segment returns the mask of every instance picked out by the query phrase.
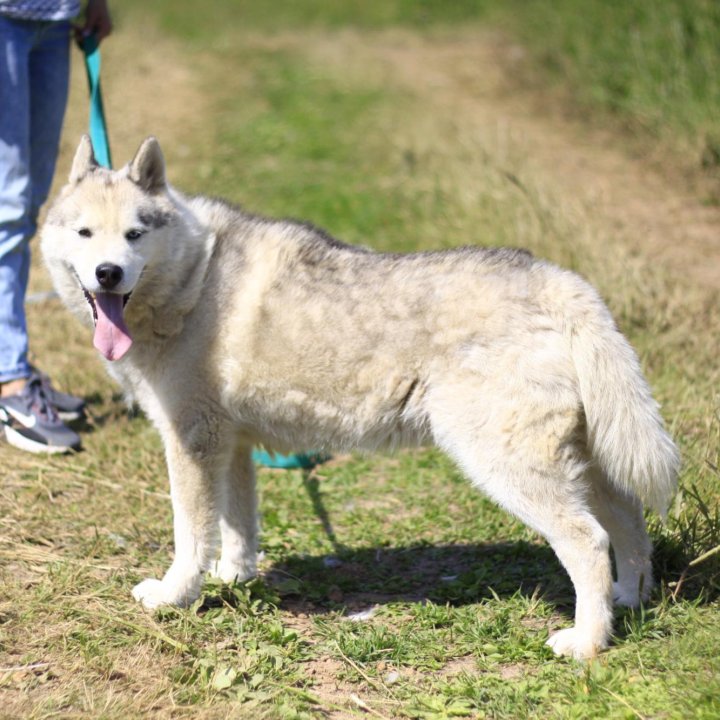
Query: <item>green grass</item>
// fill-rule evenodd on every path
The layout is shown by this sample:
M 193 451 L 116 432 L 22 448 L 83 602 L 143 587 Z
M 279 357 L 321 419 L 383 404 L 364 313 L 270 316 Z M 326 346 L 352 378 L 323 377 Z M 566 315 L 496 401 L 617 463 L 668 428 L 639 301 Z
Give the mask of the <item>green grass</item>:
M 256 211 L 311 220 L 345 239 L 395 251 L 473 243 L 521 245 L 583 273 L 598 285 L 639 352 L 685 458 L 680 492 L 665 526 L 652 522 L 660 586 L 642 611 L 616 611 L 616 644 L 592 664 L 555 659 L 544 643 L 550 632 L 572 622 L 573 589 L 553 554 L 535 535 L 472 489 L 443 455 L 429 448 L 390 456 L 342 456 L 310 472 L 260 471 L 262 574 L 258 580 L 232 587 L 208 583 L 200 600 L 187 610 L 142 611 L 129 597 L 134 582 L 163 573 L 172 552 L 172 522 L 161 442 L 144 418 L 129 416 L 82 329 L 54 303 L 30 307 L 36 354 L 60 384 L 90 396 L 90 421 L 83 431 L 85 452 L 69 458 L 37 459 L 2 448 L 7 470 L 0 491 L 0 716 L 30 718 L 60 717 L 475 718 L 715 718 L 720 716 L 719 620 L 720 553 L 690 564 L 720 544 L 718 383 L 717 350 L 707 329 L 719 327 L 717 298 L 627 250 L 621 237 L 590 211 L 568 214 L 562 201 L 514 148 L 499 154 L 468 114 L 457 116 L 387 70 L 383 52 L 395 42 L 417 42 L 417 59 L 471 31 L 484 15 L 482 6 L 460 2 L 450 15 L 439 3 L 300 4 L 203 3 L 125 3 L 118 11 L 119 73 L 130 73 L 143 37 L 130 29 L 154 27 L 175 52 L 170 61 L 187 63 L 203 89 L 202 104 L 181 111 L 203 115 L 202 132 L 177 144 L 171 126 L 146 127 L 165 143 L 172 181 L 183 188 L 227 197 Z M 113 89 L 113 61 L 109 50 L 107 90 Z

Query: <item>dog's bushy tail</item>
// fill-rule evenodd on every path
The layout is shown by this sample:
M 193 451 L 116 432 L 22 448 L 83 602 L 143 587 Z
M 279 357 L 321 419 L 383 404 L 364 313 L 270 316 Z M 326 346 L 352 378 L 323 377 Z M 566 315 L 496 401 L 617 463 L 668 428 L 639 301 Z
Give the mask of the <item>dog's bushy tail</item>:
M 618 488 L 636 493 L 646 504 L 664 517 L 676 486 L 680 460 L 677 448 L 664 426 L 658 405 L 641 370 L 636 353 L 618 329 L 607 308 L 596 292 L 578 278 L 573 293 L 576 301 L 565 307 L 581 307 L 580 311 L 574 313 L 566 330 L 569 336 L 573 361 L 578 375 L 580 393 L 586 416 L 589 449 L 605 474 Z

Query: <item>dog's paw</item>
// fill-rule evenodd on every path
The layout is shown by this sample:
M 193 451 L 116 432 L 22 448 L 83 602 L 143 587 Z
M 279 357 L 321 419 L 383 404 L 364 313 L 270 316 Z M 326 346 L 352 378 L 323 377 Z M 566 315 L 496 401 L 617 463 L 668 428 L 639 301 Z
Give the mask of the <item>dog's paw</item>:
M 553 634 L 546 643 L 553 651 L 557 656 L 568 656 L 580 660 L 590 659 L 596 656 L 600 650 L 606 647 L 595 642 L 584 633 L 579 632 L 576 627 L 570 627 L 559 631 Z
M 190 592 L 185 588 L 179 588 L 171 584 L 164 580 L 159 580 L 150 578 L 141 582 L 133 588 L 132 595 L 134 599 L 142 604 L 145 608 L 150 609 L 169 605 L 182 607 L 186 607 L 192 603 L 196 598 L 197 593 Z
M 615 605 L 627 607 L 638 607 L 641 601 L 640 594 L 637 588 L 629 589 L 621 585 L 617 582 L 613 582 L 613 600 Z
M 644 588 L 641 593 L 639 586 L 628 587 L 617 582 L 613 582 L 613 600 L 616 605 L 631 608 L 639 607 L 641 603 L 648 600 L 650 593 L 650 587 Z
M 255 561 L 239 562 L 231 562 L 225 561 L 221 558 L 210 570 L 211 576 L 219 579 L 226 583 L 241 582 L 251 579 L 257 575 L 257 569 Z

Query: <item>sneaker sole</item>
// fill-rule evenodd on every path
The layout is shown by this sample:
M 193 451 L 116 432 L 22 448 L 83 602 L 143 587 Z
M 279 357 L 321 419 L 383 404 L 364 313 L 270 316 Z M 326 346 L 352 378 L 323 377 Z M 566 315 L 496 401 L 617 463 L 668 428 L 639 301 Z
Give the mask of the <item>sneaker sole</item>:
M 66 422 L 70 422 L 74 421 L 79 420 L 85 417 L 85 413 L 81 411 L 61 411 L 56 408 L 58 416 L 62 421 Z
M 37 454 L 62 454 L 70 452 L 75 449 L 71 447 L 53 446 L 37 442 L 30 439 L 5 424 L 4 429 L 5 440 L 12 446 L 25 451 Z

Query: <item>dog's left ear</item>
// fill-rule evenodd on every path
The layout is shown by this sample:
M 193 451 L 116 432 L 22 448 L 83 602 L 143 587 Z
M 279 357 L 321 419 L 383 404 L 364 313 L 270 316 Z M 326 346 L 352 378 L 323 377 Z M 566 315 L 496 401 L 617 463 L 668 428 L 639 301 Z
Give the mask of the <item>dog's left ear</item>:
M 157 138 L 150 136 L 141 145 L 129 166 L 129 178 L 136 183 L 145 191 L 151 193 L 158 193 L 166 188 L 165 161 Z
M 98 166 L 90 137 L 86 134 L 82 136 L 74 157 L 69 177 L 69 183 L 77 183 L 88 173 Z

